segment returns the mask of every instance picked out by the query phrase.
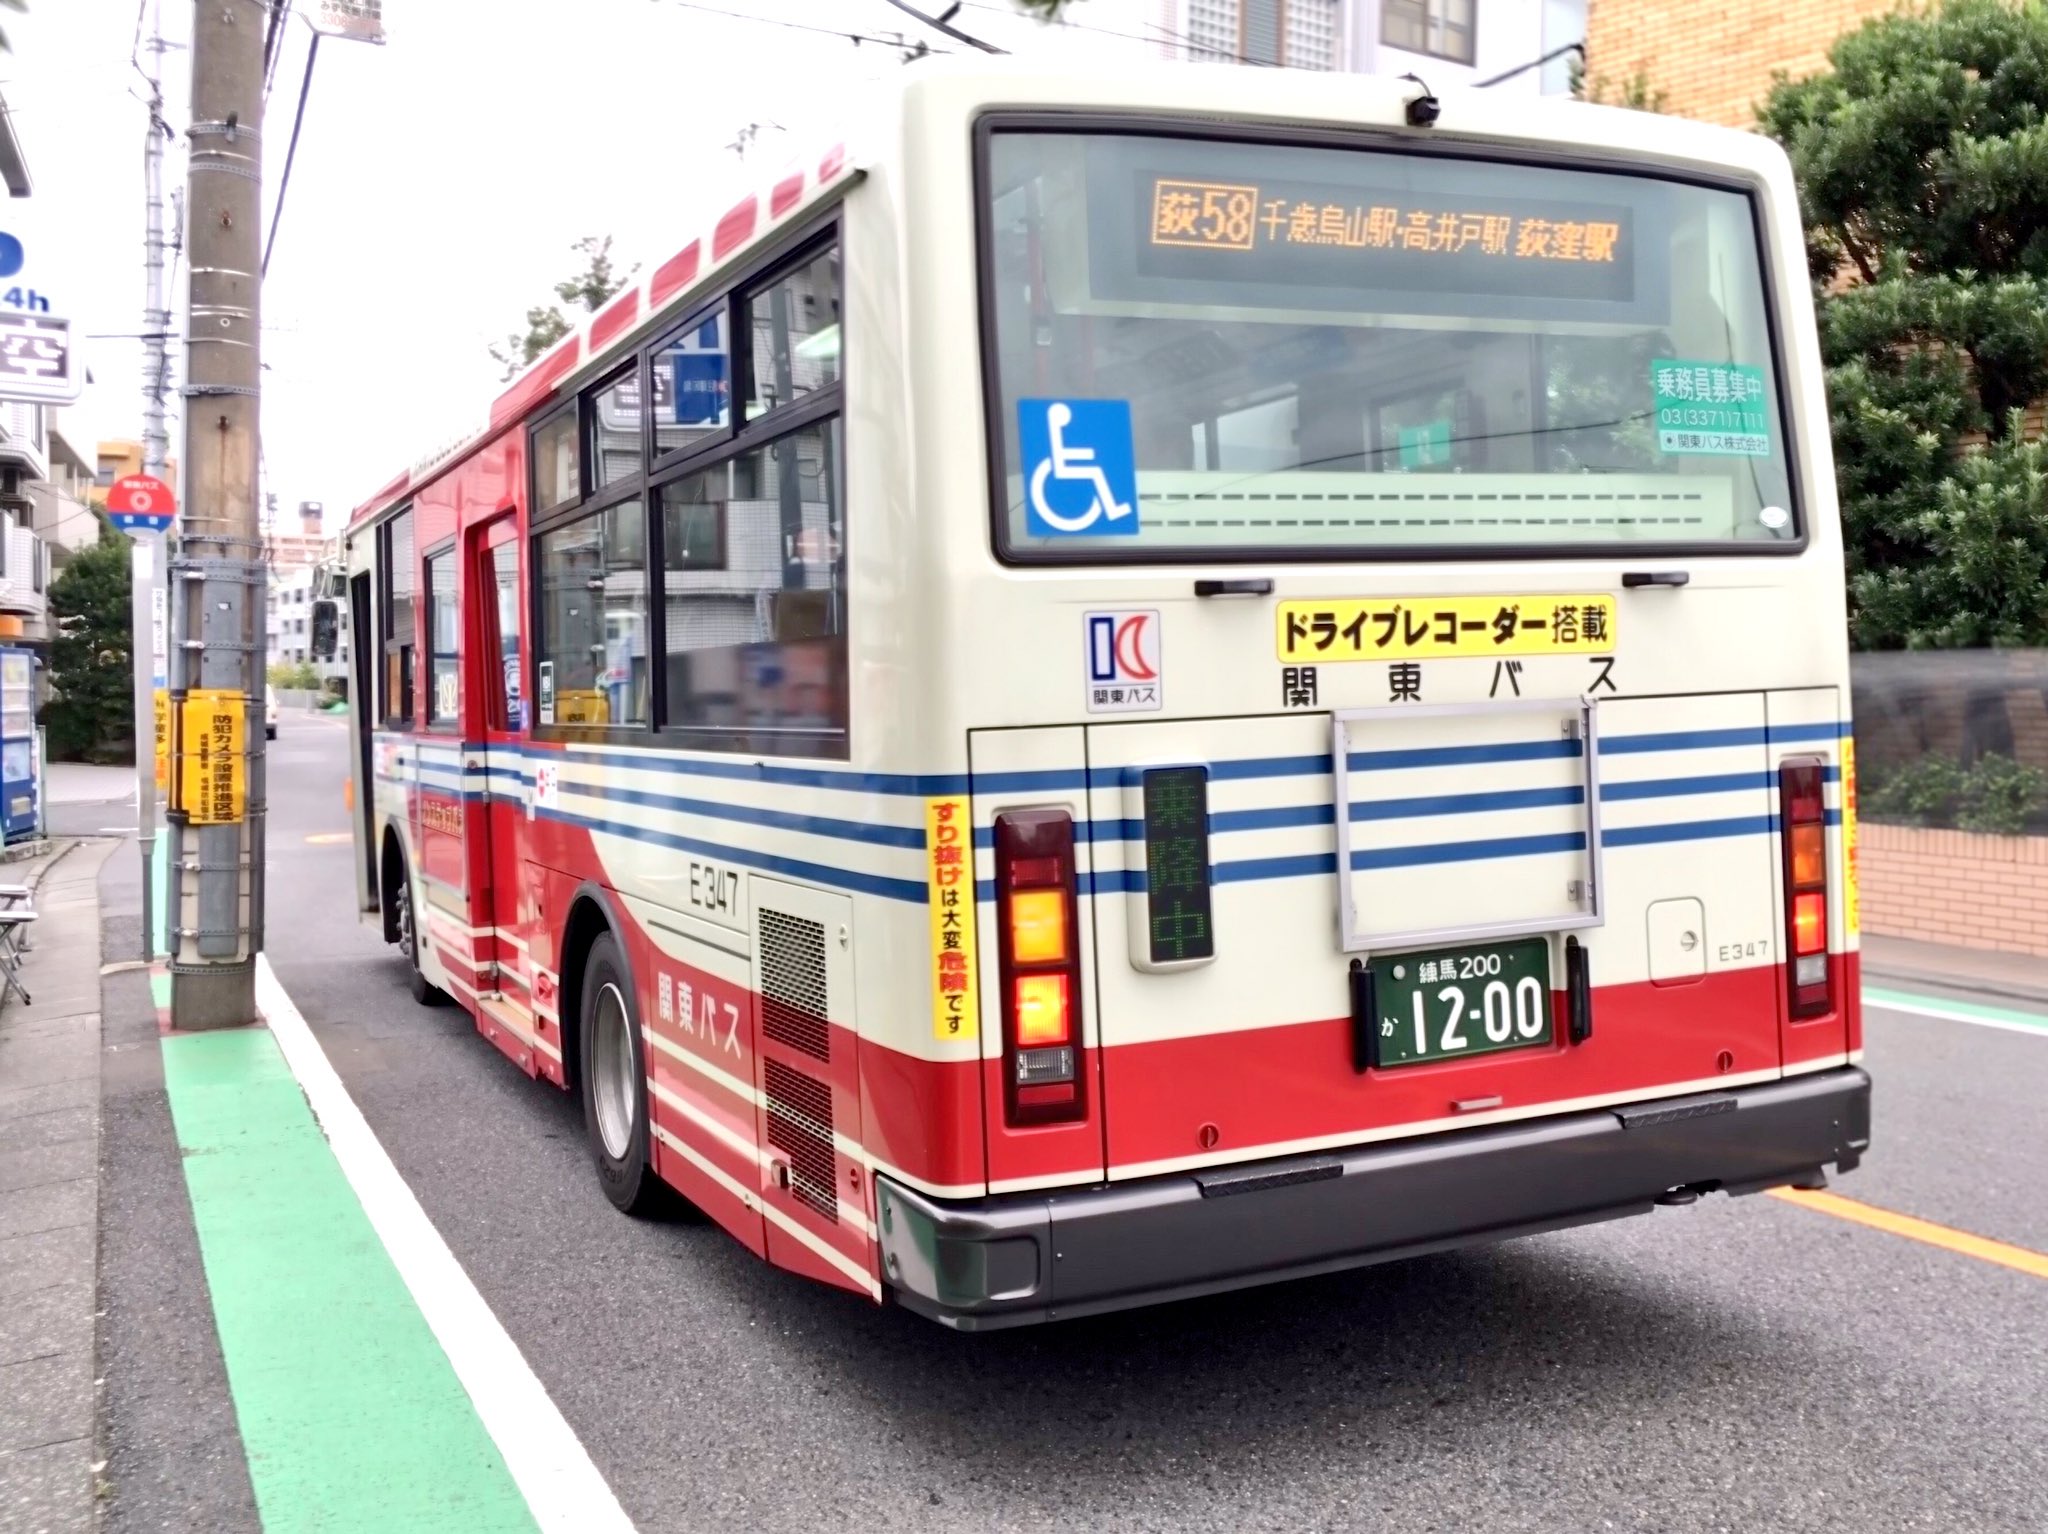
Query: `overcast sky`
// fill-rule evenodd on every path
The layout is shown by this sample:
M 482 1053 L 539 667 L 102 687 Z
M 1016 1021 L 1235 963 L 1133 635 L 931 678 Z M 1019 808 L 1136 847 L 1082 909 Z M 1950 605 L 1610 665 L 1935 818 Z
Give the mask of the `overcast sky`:
M 856 83 L 900 71 L 899 52 L 832 33 L 919 34 L 917 23 L 878 0 L 385 0 L 386 47 L 329 39 L 321 46 L 264 298 L 264 469 L 286 521 L 299 500 L 323 500 L 333 529 L 351 506 L 484 409 L 501 385 L 488 351 L 576 265 L 567 247 L 583 234 L 613 234 L 622 264 L 658 264 L 721 211 L 742 179 L 768 178 L 788 155 L 829 131 Z M 135 0 L 32 0 L 29 16 L 4 18 L 14 53 L 0 56 L 0 85 L 36 185 L 31 200 L 0 203 L 0 224 L 28 244 L 30 279 L 69 315 L 84 344 L 96 382 L 66 428 L 89 455 L 95 438 L 140 435 L 140 345 L 141 294 L 143 80 L 130 63 L 139 10 Z M 1120 31 L 1049 37 L 998 0 L 973 0 L 958 21 L 1017 48 L 1141 51 L 1143 0 L 1078 0 L 1076 22 Z M 265 132 L 266 211 L 275 198 L 311 33 L 294 19 L 278 68 Z M 189 114 L 183 49 L 166 59 L 167 117 L 181 132 Z M 728 146 L 747 123 L 777 124 L 745 168 Z M 180 42 L 189 34 L 192 0 L 162 0 L 165 34 Z M 166 158 L 166 188 L 184 187 L 183 138 Z M 182 426 L 173 425 L 172 456 L 182 457 Z

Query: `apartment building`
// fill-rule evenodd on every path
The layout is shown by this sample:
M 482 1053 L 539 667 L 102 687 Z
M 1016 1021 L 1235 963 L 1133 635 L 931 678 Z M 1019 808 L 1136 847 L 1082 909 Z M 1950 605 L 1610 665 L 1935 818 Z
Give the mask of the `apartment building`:
M 1588 0 L 1074 0 L 1059 24 L 1045 25 L 1022 16 L 1005 0 L 969 0 L 954 20 L 988 41 L 1016 52 L 1055 56 L 1066 51 L 1098 61 L 1120 57 L 1398 75 L 1414 72 L 1437 90 L 1483 83 L 1508 74 L 1496 88 L 1513 94 L 1564 93 L 1570 86 L 1566 60 L 1541 68 L 1521 69 L 1550 52 L 1583 39 Z
M 1544 67 L 1521 70 L 1547 54 L 1584 38 L 1588 0 L 1163 0 L 1161 21 L 1189 56 L 1210 56 L 1253 64 L 1391 75 L 1414 73 L 1436 90 L 1475 85 L 1506 75 L 1496 88 L 1513 93 L 1562 93 L 1569 89 L 1569 65 L 1561 58 Z
M 0 642 L 48 642 L 47 596 L 51 564 L 45 544 L 34 534 L 35 488 L 49 479 L 51 459 L 51 407 L 31 400 L 0 400 Z M 29 197 L 33 185 L 5 100 L 0 98 L 0 182 L 10 199 Z
M 47 591 L 52 569 L 47 546 L 34 530 L 36 510 L 35 490 L 49 480 L 51 455 L 50 407 L 36 403 L 0 400 L 0 642 L 46 643 L 49 637 Z

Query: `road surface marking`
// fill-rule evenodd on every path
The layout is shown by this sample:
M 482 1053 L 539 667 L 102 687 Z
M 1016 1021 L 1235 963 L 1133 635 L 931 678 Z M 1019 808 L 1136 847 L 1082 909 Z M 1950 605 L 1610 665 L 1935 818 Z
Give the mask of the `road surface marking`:
M 1866 1006 L 1882 1010 L 2044 1036 L 2048 1036 L 2048 1016 L 1943 997 L 1934 997 L 1867 986 L 1861 992 Z
M 354 832 L 330 832 L 312 834 L 305 837 L 306 843 L 314 845 L 329 845 L 349 842 L 353 840 Z
M 1873 1206 L 1829 1192 L 1812 1192 L 1783 1188 L 1771 1190 L 1771 1196 L 1825 1214 L 2048 1280 L 2048 1255 Z
M 534 1534 L 536 1522 L 513 1475 L 370 1224 L 273 1036 L 259 1027 L 162 1037 L 164 1076 L 212 1310 L 255 1499 L 266 1534 L 370 1534 L 382 1530 L 431 1528 L 461 1534 Z
M 548 1534 L 629 1534 L 634 1527 L 578 1438 L 419 1204 L 358 1109 L 312 1032 L 263 957 L 258 956 L 257 1002 L 365 1212 L 509 1470 L 541 1530 Z

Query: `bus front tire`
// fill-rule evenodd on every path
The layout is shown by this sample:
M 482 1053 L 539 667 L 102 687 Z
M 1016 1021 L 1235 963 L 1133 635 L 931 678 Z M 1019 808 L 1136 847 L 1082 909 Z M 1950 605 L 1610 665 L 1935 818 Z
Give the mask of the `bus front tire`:
M 600 1183 L 612 1204 L 627 1215 L 644 1217 L 657 1213 L 663 1205 L 663 1188 L 651 1165 L 643 1044 L 626 969 L 615 938 L 607 933 L 592 945 L 583 974 L 579 1012 L 580 1078 L 586 1131 Z

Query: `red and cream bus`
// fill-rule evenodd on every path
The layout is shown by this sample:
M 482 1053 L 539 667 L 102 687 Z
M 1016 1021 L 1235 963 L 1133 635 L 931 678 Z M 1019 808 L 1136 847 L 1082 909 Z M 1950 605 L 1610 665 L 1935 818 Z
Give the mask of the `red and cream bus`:
M 672 1191 L 771 1262 L 969 1329 L 1070 1316 L 1826 1178 L 1866 1150 L 1842 550 L 1799 216 L 1786 160 L 1766 139 L 1659 116 L 1289 72 L 1174 66 L 1090 76 L 1001 62 L 910 71 L 852 140 L 741 200 L 512 383 L 462 442 L 392 481 L 355 514 L 348 541 L 361 902 L 401 951 L 422 1001 L 450 995 L 517 1067 L 581 1095 L 600 1184 L 629 1213 Z

